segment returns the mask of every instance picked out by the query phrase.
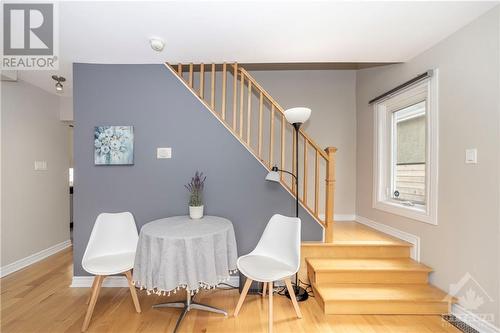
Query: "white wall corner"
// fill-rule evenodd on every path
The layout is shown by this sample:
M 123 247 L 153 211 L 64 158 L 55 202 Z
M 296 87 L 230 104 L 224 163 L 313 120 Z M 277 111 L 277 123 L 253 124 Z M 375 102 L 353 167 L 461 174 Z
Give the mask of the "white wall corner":
M 356 215 L 354 214 L 334 214 L 334 221 L 338 222 L 349 221 L 356 221 Z
M 460 320 L 469 326 L 482 333 L 500 333 L 500 328 L 494 326 L 493 323 L 487 321 L 458 304 L 453 304 L 451 313 Z
M 420 237 L 378 222 L 374 221 L 362 216 L 357 215 L 355 220 L 360 223 L 367 226 L 379 231 L 412 244 L 411 253 L 410 251 L 411 258 L 420 263 Z
M 31 265 L 63 250 L 71 246 L 72 245 L 71 240 L 67 240 L 62 242 L 43 250 L 4 266 L 0 267 L 0 278 L 4 277 L 19 270 Z
M 335 222 L 354 221 L 356 220 L 356 215 L 354 214 L 334 214 L 334 220 Z M 318 214 L 319 218 L 323 221 L 325 220 L 325 214 Z
M 71 122 L 74 121 L 73 104 L 73 98 L 71 97 L 61 96 L 59 99 L 59 106 L 60 120 L 63 121 L 67 121 Z

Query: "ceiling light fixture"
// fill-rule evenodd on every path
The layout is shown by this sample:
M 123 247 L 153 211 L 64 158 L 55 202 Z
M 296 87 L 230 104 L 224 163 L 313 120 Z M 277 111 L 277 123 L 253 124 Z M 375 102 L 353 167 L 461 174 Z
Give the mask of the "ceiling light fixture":
M 63 86 L 62 82 L 64 82 L 67 80 L 64 77 L 55 75 L 52 75 L 52 79 L 56 81 L 55 87 L 57 92 L 62 92 L 63 90 Z
M 165 46 L 165 41 L 162 39 L 157 37 L 153 37 L 148 41 L 150 41 L 150 45 L 153 50 L 158 52 L 162 52 Z

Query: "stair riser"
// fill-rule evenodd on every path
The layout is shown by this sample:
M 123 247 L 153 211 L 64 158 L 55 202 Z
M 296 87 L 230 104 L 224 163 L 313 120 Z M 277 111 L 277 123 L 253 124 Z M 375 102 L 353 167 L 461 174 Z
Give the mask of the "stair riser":
M 380 315 L 392 314 L 393 315 L 438 315 L 450 313 L 450 308 L 448 302 L 428 302 L 410 301 L 406 302 L 396 301 L 329 301 L 325 303 L 324 310 L 325 314 L 331 314 Z
M 302 246 L 302 257 L 304 258 L 308 257 L 315 258 L 410 258 L 410 248 L 405 246 L 318 246 L 314 247 L 310 246 Z
M 336 271 L 334 272 L 317 272 L 313 273 L 313 282 L 318 284 L 319 283 L 372 283 L 389 284 L 393 283 L 400 284 L 413 284 L 428 283 L 428 272 L 423 272 L 407 271 L 403 272 L 395 271 Z

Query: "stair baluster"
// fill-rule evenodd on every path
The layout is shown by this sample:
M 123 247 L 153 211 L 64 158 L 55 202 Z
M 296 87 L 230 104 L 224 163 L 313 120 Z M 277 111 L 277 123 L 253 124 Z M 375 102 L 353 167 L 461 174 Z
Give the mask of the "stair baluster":
M 287 160 L 286 147 L 287 137 L 293 134 L 292 126 L 285 121 L 284 110 L 260 84 L 240 65 L 234 63 L 227 70 L 227 62 L 221 65 L 211 64 L 211 68 L 205 71 L 205 64 L 188 63 L 189 72 L 186 80 L 183 72 L 184 64 L 167 65 L 205 105 L 249 150 L 269 170 L 277 161 L 281 169 L 295 171 L 294 154 Z M 303 207 L 320 223 L 325 227 L 325 242 L 333 242 L 333 222 L 335 179 L 335 153 L 337 149 L 333 147 L 329 147 L 323 150 L 301 129 L 299 133 L 299 138 L 297 142 L 293 136 L 293 152 L 303 143 L 303 164 L 302 183 L 299 191 L 292 179 L 281 175 L 281 184 L 292 194 L 302 191 L 299 200 Z M 210 96 L 205 100 L 205 75 L 210 76 Z M 227 109 L 227 99 L 230 95 L 232 91 L 232 114 Z M 269 130 L 265 130 L 264 119 L 264 113 L 270 117 Z M 227 89 L 228 74 L 232 76 L 232 88 Z M 222 76 L 218 88 L 216 84 L 216 77 L 218 71 Z M 252 98 L 259 99 L 255 107 L 257 111 L 253 113 Z M 252 123 L 258 123 L 257 131 L 252 130 Z M 276 125 L 276 112 L 278 113 L 281 123 Z M 221 106 L 220 113 L 216 109 L 216 104 Z M 307 173 L 314 167 L 313 176 Z M 222 89 L 218 97 L 216 93 L 216 89 Z M 314 158 L 308 156 L 311 148 Z M 195 88 L 195 82 L 199 82 L 199 87 Z M 326 182 L 319 181 L 323 176 Z M 279 134 L 274 130 L 278 127 Z M 310 181 L 310 175 L 314 180 Z

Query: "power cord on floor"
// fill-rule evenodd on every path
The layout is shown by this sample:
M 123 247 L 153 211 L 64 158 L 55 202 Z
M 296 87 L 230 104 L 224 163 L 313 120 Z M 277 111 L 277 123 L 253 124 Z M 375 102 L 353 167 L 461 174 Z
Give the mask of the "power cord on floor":
M 314 297 L 314 294 L 311 285 L 302 281 L 299 278 L 299 286 L 301 286 L 305 289 L 308 294 L 309 297 Z M 217 285 L 217 289 L 224 290 L 230 290 L 239 289 L 239 286 L 234 286 L 227 283 L 221 283 Z M 286 290 L 287 290 L 286 286 L 279 286 L 281 287 L 276 287 L 273 289 L 275 294 L 282 296 L 286 296 Z M 262 291 L 261 292 L 260 290 L 258 294 L 262 295 Z
M 315 297 L 312 289 L 312 285 L 304 282 L 299 279 L 299 287 L 301 284 L 306 287 L 304 287 L 304 288 L 308 294 L 308 297 Z

